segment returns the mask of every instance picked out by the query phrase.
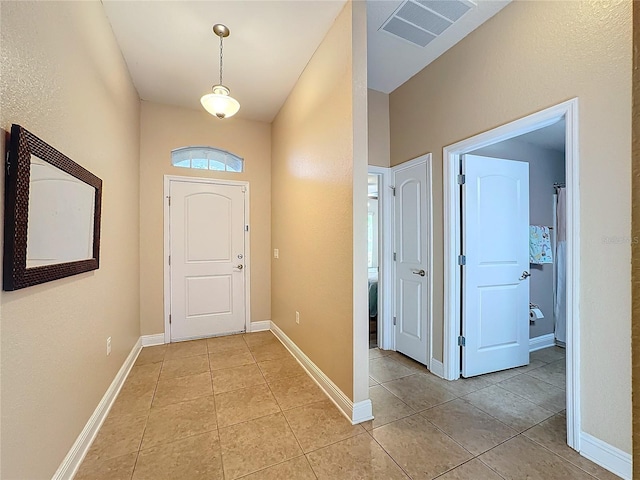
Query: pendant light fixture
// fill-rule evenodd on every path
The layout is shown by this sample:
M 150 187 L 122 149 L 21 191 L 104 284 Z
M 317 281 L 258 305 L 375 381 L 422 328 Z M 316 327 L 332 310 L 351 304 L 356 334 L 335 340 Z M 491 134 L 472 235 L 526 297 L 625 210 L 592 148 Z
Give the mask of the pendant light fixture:
M 229 36 L 230 30 L 224 25 L 216 23 L 213 27 L 213 31 L 220 39 L 220 67 L 219 71 L 220 78 L 220 82 L 212 87 L 212 92 L 201 97 L 201 103 L 206 110 L 211 114 L 221 119 L 230 117 L 237 113 L 240 107 L 239 102 L 230 96 L 230 91 L 227 87 L 223 85 L 223 38 Z

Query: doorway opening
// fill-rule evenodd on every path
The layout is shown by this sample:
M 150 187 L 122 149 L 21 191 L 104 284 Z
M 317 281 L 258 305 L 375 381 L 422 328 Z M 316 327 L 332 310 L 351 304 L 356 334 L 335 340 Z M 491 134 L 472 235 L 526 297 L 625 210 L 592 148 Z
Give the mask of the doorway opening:
M 477 238 L 469 239 L 464 235 L 473 233 L 473 227 L 466 223 L 465 207 L 469 205 L 459 183 L 475 182 L 475 187 L 479 185 L 478 178 L 460 177 L 460 167 L 468 155 L 471 161 L 479 153 L 505 158 L 504 146 L 518 142 L 517 137 L 532 139 L 546 133 L 545 139 L 558 130 L 564 141 L 564 172 L 547 173 L 541 217 L 531 211 L 531 223 L 527 217 L 525 237 L 529 249 L 531 226 L 546 227 L 550 235 L 549 244 L 556 255 L 550 267 L 531 264 L 527 251 L 524 269 L 518 270 L 519 277 L 512 281 L 513 290 L 525 286 L 527 295 L 510 301 L 518 321 L 522 323 L 522 298 L 528 299 L 529 292 L 535 308 L 525 304 L 524 321 L 527 328 L 527 358 L 530 351 L 549 345 L 553 351 L 555 343 L 564 341 L 566 348 L 566 410 L 567 442 L 570 447 L 580 451 L 580 399 L 578 314 L 579 270 L 579 243 L 578 230 L 579 208 L 577 114 L 578 100 L 574 99 L 444 148 L 443 154 L 444 166 L 445 263 L 444 376 L 450 381 L 460 377 L 469 340 L 464 334 L 467 322 L 476 321 L 480 311 L 465 310 L 468 306 L 465 298 L 470 290 L 470 279 L 478 269 L 478 259 L 465 257 L 464 241 L 479 243 Z M 558 245 L 562 239 L 558 237 L 558 218 L 553 218 L 555 192 L 566 204 L 560 208 L 566 217 L 565 232 L 564 262 L 557 262 Z M 527 287 L 532 277 L 547 278 L 539 289 Z M 564 305 L 555 305 L 556 299 L 546 296 L 555 289 Z M 483 352 L 495 353 L 501 348 L 497 343 Z M 483 286 L 484 294 L 495 287 L 490 282 Z M 523 343 L 514 336 L 503 344 Z M 473 347 L 477 352 L 482 350 L 482 344 L 477 342 Z M 484 205 L 498 204 L 499 196 Z M 494 311 L 502 314 L 505 308 L 499 305 Z M 534 334 L 535 340 L 529 345 L 529 332 Z M 564 328 L 557 324 L 562 323 L 561 312 L 566 320 Z M 530 311 L 535 323 L 529 328 Z M 556 192 L 555 183 L 559 187 L 564 183 L 566 187 Z M 487 218 L 491 218 L 491 209 L 485 212 Z M 476 165 L 483 165 L 482 161 L 475 158 Z M 554 333 L 546 332 L 552 324 Z M 557 361 L 562 362 L 559 348 Z M 542 355 L 533 353 L 533 360 Z M 468 330 L 467 335 L 474 335 L 473 330 Z M 491 242 L 491 238 L 485 238 L 484 242 Z
M 369 166 L 369 281 L 370 347 L 374 349 L 376 341 L 378 349 L 396 351 L 428 367 L 432 364 L 431 352 L 432 330 L 431 326 L 432 308 L 433 271 L 431 154 L 426 154 L 391 168 Z
M 390 187 L 390 168 L 369 166 L 368 171 L 368 258 L 369 328 L 369 334 L 368 339 L 370 348 L 379 348 L 383 350 L 395 350 L 394 341 L 392 316 L 393 301 L 391 288 L 393 278 L 392 261 L 392 239 L 391 235 L 392 221 L 392 191 Z
M 378 326 L 379 300 L 378 293 L 380 258 L 380 234 L 381 230 L 379 196 L 380 182 L 380 174 L 368 174 L 368 213 L 367 234 L 368 254 L 367 258 L 368 276 L 368 295 L 369 317 L 369 348 L 377 348 L 379 343 L 378 338 L 379 327 Z

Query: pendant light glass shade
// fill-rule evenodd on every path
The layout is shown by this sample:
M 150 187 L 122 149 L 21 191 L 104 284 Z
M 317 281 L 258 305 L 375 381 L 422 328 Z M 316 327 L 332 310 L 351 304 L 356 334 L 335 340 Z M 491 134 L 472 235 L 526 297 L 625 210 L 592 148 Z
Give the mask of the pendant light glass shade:
M 211 114 L 216 116 L 222 119 L 231 117 L 239 111 L 240 106 L 239 102 L 229 95 L 229 89 L 221 85 L 217 85 L 213 87 L 213 93 L 207 94 L 201 97 L 201 103 L 206 110 Z

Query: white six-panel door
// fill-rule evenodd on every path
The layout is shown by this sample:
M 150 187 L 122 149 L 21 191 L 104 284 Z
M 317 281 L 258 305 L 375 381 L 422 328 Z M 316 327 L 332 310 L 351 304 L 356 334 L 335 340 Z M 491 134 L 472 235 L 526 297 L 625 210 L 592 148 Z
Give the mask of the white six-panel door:
M 463 171 L 466 179 L 462 189 L 462 227 L 463 251 L 467 259 L 462 274 L 463 292 L 462 329 L 465 345 L 462 349 L 462 376 L 468 377 L 529 364 L 529 352 L 529 163 L 471 155 L 463 155 Z
M 430 246 L 429 231 L 429 202 L 426 160 L 406 166 L 400 166 L 394 170 L 395 202 L 394 222 L 395 226 L 395 252 L 396 256 L 395 267 L 396 276 L 395 309 L 396 324 L 395 328 L 396 350 L 426 365 L 428 361 L 429 346 L 428 325 L 429 300 L 428 291 L 428 279 L 431 274 L 428 270 Z
M 225 185 L 171 180 L 170 185 L 169 232 L 170 252 L 171 340 L 173 341 L 245 331 L 245 187 L 241 185 Z

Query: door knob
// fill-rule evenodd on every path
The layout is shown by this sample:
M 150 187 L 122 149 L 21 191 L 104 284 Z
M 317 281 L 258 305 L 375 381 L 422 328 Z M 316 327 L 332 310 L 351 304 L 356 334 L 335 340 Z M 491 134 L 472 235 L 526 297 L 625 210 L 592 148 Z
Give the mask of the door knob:
M 237 269 L 241 270 L 243 269 L 243 265 L 242 264 L 238 264 L 236 268 L 239 268 Z
M 416 270 L 412 272 L 412 273 L 416 275 L 421 275 L 419 276 L 424 277 L 426 274 L 425 270 L 421 269 L 422 270 Z
M 528 271 L 524 271 L 522 274 L 522 275 L 519 280 L 525 280 L 527 278 L 531 276 L 531 275 Z

